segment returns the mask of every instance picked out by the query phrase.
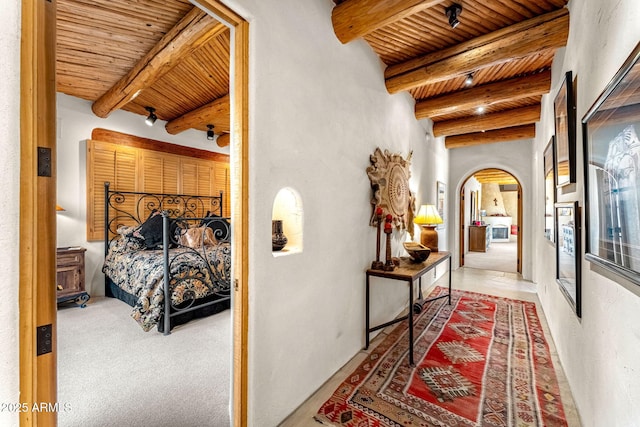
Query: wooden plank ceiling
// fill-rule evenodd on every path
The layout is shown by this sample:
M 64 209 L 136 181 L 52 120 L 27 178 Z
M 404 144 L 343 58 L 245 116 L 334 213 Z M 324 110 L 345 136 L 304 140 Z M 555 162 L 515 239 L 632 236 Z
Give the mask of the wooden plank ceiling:
M 153 107 L 158 118 L 167 122 L 165 127 L 169 133 L 175 134 L 191 128 L 206 132 L 211 124 L 220 146 L 228 145 L 230 127 L 229 98 L 230 34 L 229 29 L 185 0 L 57 0 L 57 91 L 91 101 L 94 113 L 100 117 L 106 117 L 118 108 L 145 116 L 149 114 L 146 107 Z
M 535 122 L 539 120 L 541 96 L 550 90 L 551 75 L 550 70 L 555 50 L 566 45 L 569 26 L 569 15 L 565 0 L 336 0 L 332 15 L 334 33 L 343 44 L 362 37 L 386 64 L 385 83 L 389 93 L 408 92 L 416 99 L 416 115 L 417 119 L 430 118 L 434 123 L 433 136 L 444 136 L 447 148 L 531 138 L 535 136 Z M 446 11 L 456 9 L 458 24 L 453 27 L 449 22 L 451 14 Z M 466 82 L 470 75 L 472 83 Z
M 416 99 L 416 118 L 432 118 L 434 136 L 445 136 L 445 146 L 450 148 L 533 137 L 540 114 L 541 96 L 550 90 L 550 68 L 555 50 L 566 45 L 569 23 L 567 0 L 454 0 L 384 0 L 337 0 L 331 16 L 336 36 L 344 43 L 363 37 L 386 65 L 385 83 L 389 93 L 408 92 Z M 185 0 L 57 0 L 57 88 L 59 92 L 91 101 L 94 114 L 105 118 L 118 108 L 147 116 L 146 107 L 153 107 L 158 118 L 167 122 L 166 130 L 173 134 L 192 128 L 207 131 L 207 125 L 214 125 L 214 132 L 226 136 L 217 140 L 219 145 L 228 145 L 230 32 L 227 28 Z M 445 10 L 459 6 L 458 25 L 453 29 Z M 470 74 L 474 81 L 467 86 L 466 79 Z
M 476 180 L 482 184 L 492 184 L 507 185 L 518 184 L 518 181 L 510 174 L 500 169 L 495 169 L 484 169 L 475 173 L 473 175 Z

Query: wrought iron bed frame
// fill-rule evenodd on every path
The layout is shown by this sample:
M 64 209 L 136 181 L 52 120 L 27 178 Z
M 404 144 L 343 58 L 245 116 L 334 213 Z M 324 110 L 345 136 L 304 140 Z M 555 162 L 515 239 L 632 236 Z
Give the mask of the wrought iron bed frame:
M 117 231 L 122 225 L 142 224 L 146 219 L 146 215 L 155 210 L 161 211 L 163 223 L 162 241 L 164 277 L 163 281 L 164 299 L 162 326 L 164 335 L 170 334 L 171 326 L 171 319 L 189 312 L 194 312 L 230 300 L 231 278 L 230 273 L 231 253 L 229 244 L 221 244 L 194 249 L 183 246 L 178 243 L 178 236 L 170 233 L 172 226 L 177 225 L 184 229 L 193 224 L 205 225 L 214 229 L 214 236 L 219 243 L 230 243 L 231 232 L 229 218 L 222 217 L 223 211 L 223 191 L 217 196 L 203 196 L 136 192 L 111 190 L 109 181 L 104 183 L 105 205 L 104 215 L 105 219 L 105 256 L 107 255 L 111 242 L 119 237 Z M 210 276 L 213 280 L 212 289 L 219 287 L 223 291 L 214 291 L 212 299 L 200 303 L 194 298 L 185 298 L 186 302 L 177 306 L 172 303 L 170 286 L 171 278 L 171 264 L 185 256 L 183 252 L 171 256 L 170 246 L 179 247 L 202 258 Z M 107 296 L 123 299 L 111 293 L 109 282 L 113 283 L 105 273 L 105 291 Z M 123 204 L 132 200 L 135 201 L 133 208 L 127 210 Z M 191 280 L 191 275 L 173 279 L 177 282 Z M 223 265 L 223 274 L 216 268 L 221 258 Z M 120 291 L 130 296 L 125 290 Z M 157 323 L 160 331 L 161 322 Z M 214 252 L 215 257 L 209 257 Z

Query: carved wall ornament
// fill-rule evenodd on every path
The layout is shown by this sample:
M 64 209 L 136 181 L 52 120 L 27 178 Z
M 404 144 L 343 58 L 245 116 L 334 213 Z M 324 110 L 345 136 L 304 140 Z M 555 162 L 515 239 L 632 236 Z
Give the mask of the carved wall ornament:
M 415 197 L 409 187 L 411 151 L 405 160 L 400 154 L 392 154 L 387 149 L 383 152 L 379 147 L 374 152 L 370 157 L 371 164 L 366 171 L 370 180 L 373 194 L 371 199 L 372 211 L 369 225 L 376 226 L 378 221 L 375 211 L 378 206 L 384 210 L 385 214 L 389 213 L 393 216 L 392 225 L 399 230 L 407 230 L 413 239 L 414 230 L 413 223 L 415 208 Z

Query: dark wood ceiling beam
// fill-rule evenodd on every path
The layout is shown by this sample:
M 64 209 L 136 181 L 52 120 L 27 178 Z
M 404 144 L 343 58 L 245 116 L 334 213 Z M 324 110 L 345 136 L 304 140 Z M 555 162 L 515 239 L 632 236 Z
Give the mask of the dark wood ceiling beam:
M 443 2 L 445 0 L 348 0 L 334 7 L 332 14 L 332 21 L 336 37 L 344 44 L 370 33 L 384 26 L 431 7 Z
M 516 59 L 523 58 L 543 50 L 560 48 L 566 45 L 569 27 L 569 16 L 566 9 L 561 9 L 563 13 L 553 12 L 542 16 L 550 19 L 544 20 L 539 17 L 525 22 L 534 21 L 534 25 L 522 30 L 523 24 L 518 24 L 498 31 L 478 38 L 462 44 L 462 48 L 458 46 L 436 54 L 428 55 L 396 67 L 389 72 L 385 83 L 388 91 L 394 93 L 467 75 L 480 69 L 501 64 Z
M 183 131 L 193 128 L 201 128 L 209 124 L 215 125 L 213 131 L 217 133 L 226 132 L 230 132 L 230 103 L 229 94 L 215 100 L 166 123 L 165 128 L 169 134 L 177 134 Z
M 92 110 L 98 116 L 104 118 L 114 111 L 127 104 L 143 90 L 149 87 L 180 62 L 182 58 L 187 57 L 204 44 L 227 29 L 223 24 L 218 23 L 199 8 L 195 7 L 169 31 L 161 39 L 130 71 L 93 103 Z
M 529 124 L 515 127 L 482 132 L 451 136 L 445 138 L 445 148 L 450 149 L 502 142 L 507 142 L 524 139 L 533 139 L 535 136 L 535 124 Z
M 541 104 L 507 110 L 494 113 L 444 121 L 434 123 L 433 128 L 433 133 L 435 137 L 456 135 L 504 128 L 534 123 L 540 120 L 541 108 Z
M 546 94 L 550 91 L 551 71 L 544 71 L 539 73 L 528 76 L 510 79 L 475 87 L 457 92 L 423 100 L 416 103 L 415 110 L 416 118 L 421 119 L 434 117 L 459 111 L 470 110 L 480 107 L 502 102 L 512 101 L 528 97 Z

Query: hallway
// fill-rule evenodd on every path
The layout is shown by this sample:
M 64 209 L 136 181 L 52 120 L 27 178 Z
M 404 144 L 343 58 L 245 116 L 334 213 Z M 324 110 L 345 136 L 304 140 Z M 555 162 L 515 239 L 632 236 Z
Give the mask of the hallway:
M 523 280 L 520 274 L 463 267 L 452 272 L 452 286 L 456 289 L 475 292 L 528 301 L 535 302 L 538 309 L 538 315 L 540 319 L 549 343 L 558 380 L 560 386 L 567 423 L 569 427 L 580 427 L 580 423 L 566 379 L 558 358 L 545 318 L 537 297 L 535 284 L 529 281 Z M 317 411 L 341 383 L 364 359 L 366 354 L 380 342 L 389 329 L 396 326 L 392 325 L 381 333 L 373 340 L 369 350 L 361 350 L 344 366 L 279 426 L 284 427 L 316 427 L 320 425 L 313 418 Z M 434 284 L 446 287 L 448 278 L 446 274 Z M 425 289 L 424 294 L 428 293 L 431 289 Z

